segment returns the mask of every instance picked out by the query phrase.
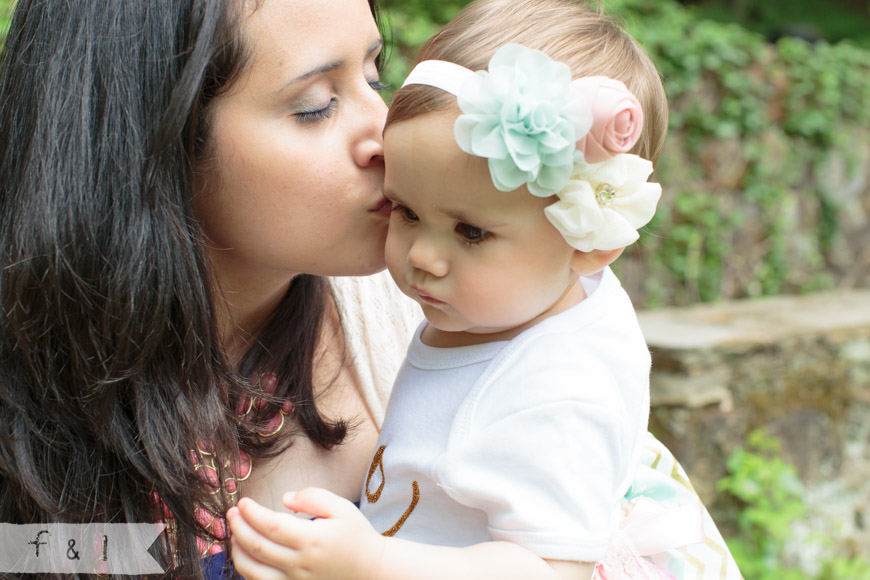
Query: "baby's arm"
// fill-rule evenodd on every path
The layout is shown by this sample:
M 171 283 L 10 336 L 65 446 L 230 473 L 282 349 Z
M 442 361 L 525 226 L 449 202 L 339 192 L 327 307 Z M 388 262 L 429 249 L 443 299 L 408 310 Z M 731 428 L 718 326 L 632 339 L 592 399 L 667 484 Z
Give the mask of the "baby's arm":
M 319 516 L 314 521 L 270 510 L 245 498 L 227 514 L 232 533 L 233 559 L 237 571 L 248 580 L 442 580 L 446 578 L 476 580 L 587 580 L 592 577 L 593 564 L 544 560 L 520 546 L 506 542 L 487 542 L 465 548 L 434 546 L 383 536 L 376 532 L 353 504 L 323 489 L 309 488 L 294 495 L 286 494 L 284 504 L 292 510 Z

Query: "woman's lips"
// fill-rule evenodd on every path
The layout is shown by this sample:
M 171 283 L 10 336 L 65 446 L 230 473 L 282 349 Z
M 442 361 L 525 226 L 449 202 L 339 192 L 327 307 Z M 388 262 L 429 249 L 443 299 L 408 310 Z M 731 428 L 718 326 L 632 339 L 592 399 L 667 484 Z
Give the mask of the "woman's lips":
M 392 208 L 392 203 L 388 200 L 385 197 L 379 204 L 370 211 L 375 214 L 380 215 L 378 216 L 389 218 Z

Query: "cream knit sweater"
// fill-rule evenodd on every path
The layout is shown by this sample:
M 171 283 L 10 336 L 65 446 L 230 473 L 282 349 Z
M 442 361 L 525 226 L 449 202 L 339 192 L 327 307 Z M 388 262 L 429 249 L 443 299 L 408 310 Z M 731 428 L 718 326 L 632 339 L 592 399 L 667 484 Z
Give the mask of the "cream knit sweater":
M 379 429 L 383 421 L 386 406 L 393 383 L 414 332 L 422 319 L 422 312 L 419 306 L 398 289 L 386 271 L 375 275 L 363 277 L 338 277 L 330 279 L 338 305 L 347 344 L 367 406 Z

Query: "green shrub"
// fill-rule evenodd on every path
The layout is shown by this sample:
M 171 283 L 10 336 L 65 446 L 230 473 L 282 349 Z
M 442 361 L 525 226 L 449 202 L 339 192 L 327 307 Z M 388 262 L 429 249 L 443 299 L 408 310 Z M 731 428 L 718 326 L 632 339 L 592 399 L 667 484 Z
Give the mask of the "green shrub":
M 12 8 L 14 5 L 14 0 L 0 0 L 0 45 L 1 47 L 5 38 L 11 19 Z
M 759 295 L 806 292 L 831 287 L 849 276 L 848 263 L 860 263 L 865 229 L 848 229 L 848 211 L 830 186 L 829 164 L 844 158 L 850 171 L 865 171 L 870 159 L 857 146 L 870 141 L 870 51 L 844 43 L 832 45 L 785 38 L 772 46 L 760 35 L 733 24 L 700 20 L 693 11 L 674 2 L 655 0 L 608 0 L 607 7 L 624 18 L 627 28 L 647 48 L 662 74 L 670 103 L 670 137 L 655 175 L 666 191 L 663 206 L 634 255 L 643 271 L 644 286 L 632 290 L 640 305 L 679 304 Z M 869 276 L 856 283 L 870 285 Z
M 384 0 L 380 2 L 380 14 L 386 26 L 385 35 L 389 52 L 385 77 L 385 81 L 394 89 L 399 87 L 409 72 L 421 45 L 434 34 L 467 4 L 467 0 L 442 0 L 435 2 L 428 0 Z
M 802 498 L 803 488 L 794 466 L 783 460 L 780 454 L 780 441 L 759 431 L 754 431 L 748 436 L 747 447 L 736 450 L 727 460 L 728 475 L 719 482 L 718 489 L 733 496 L 742 504 L 737 518 L 738 534 L 725 539 L 744 577 L 755 580 L 810 580 L 809 573 L 788 560 L 786 545 L 793 540 L 793 524 L 805 516 L 807 509 Z M 829 539 L 817 537 L 810 540 L 822 549 L 816 550 L 805 539 L 799 549 L 807 552 L 823 554 L 819 560 L 811 563 L 816 570 L 811 577 L 817 580 L 870 580 L 870 563 L 860 558 L 843 556 L 831 544 Z

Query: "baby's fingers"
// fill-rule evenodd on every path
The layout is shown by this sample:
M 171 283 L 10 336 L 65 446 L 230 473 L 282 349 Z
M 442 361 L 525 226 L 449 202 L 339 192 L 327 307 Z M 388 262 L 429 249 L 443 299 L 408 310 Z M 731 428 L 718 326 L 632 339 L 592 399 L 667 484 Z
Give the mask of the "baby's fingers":
M 243 524 L 265 538 L 288 548 L 300 549 L 299 541 L 304 537 L 305 532 L 304 525 L 311 523 L 290 513 L 278 512 L 267 508 L 248 498 L 242 498 L 234 510 L 232 508 L 228 514 L 228 520 L 233 533 L 238 533 L 234 526 Z
M 242 499 L 239 507 L 231 508 L 227 514 L 227 520 L 233 533 L 232 538 L 234 550 L 241 548 L 240 556 L 245 561 L 243 566 L 258 564 L 264 565 L 288 572 L 294 568 L 298 558 L 296 550 L 292 546 L 293 536 L 289 531 L 284 529 L 286 525 L 296 522 L 285 522 L 271 516 L 283 516 L 294 518 L 288 514 L 279 514 L 261 506 L 250 500 Z M 271 580 L 271 576 L 264 572 L 263 580 Z M 233 556 L 237 560 L 235 550 Z M 247 559 L 254 560 L 250 564 Z
M 258 561 L 245 551 L 234 536 L 231 540 L 232 546 L 232 555 L 233 565 L 237 573 L 247 580 L 285 580 L 293 578 L 292 569 L 282 570 L 262 563 Z
M 303 489 L 297 492 L 286 492 L 282 498 L 283 503 L 287 508 L 297 512 L 308 514 L 320 518 L 330 518 L 350 519 L 361 516 L 358 508 L 348 500 L 324 489 L 311 487 Z

